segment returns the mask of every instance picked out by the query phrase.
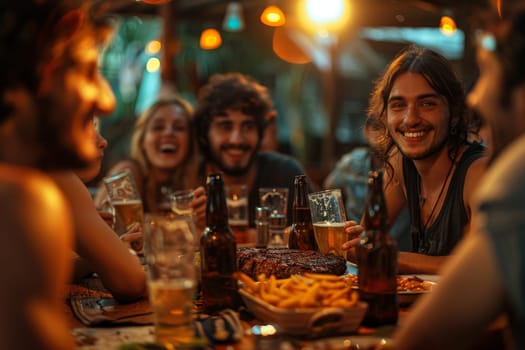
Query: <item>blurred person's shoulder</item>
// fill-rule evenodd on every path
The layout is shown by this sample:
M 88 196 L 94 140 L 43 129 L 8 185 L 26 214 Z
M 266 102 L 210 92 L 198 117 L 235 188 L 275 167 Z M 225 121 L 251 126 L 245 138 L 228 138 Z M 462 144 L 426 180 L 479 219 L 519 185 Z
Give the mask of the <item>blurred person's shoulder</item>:
M 523 203 L 523 197 L 525 194 L 525 183 L 523 179 L 525 176 L 525 162 L 522 161 L 525 157 L 525 136 L 521 136 L 502 151 L 497 158 L 493 160 L 484 177 L 481 185 L 478 190 L 476 195 L 485 199 L 495 199 L 505 197 L 512 198 L 516 198 L 516 202 Z
M 367 147 L 357 147 L 342 156 L 339 160 L 336 165 L 336 169 L 343 172 L 347 172 L 357 174 L 362 174 L 366 176 L 370 167 L 371 149 Z
M 284 154 L 276 152 L 261 152 L 257 154 L 258 159 L 258 163 L 260 168 L 266 170 L 271 169 L 277 167 L 282 170 L 287 168 L 292 170 L 303 171 L 303 167 L 299 161 L 295 158 L 289 155 Z
M 30 236 L 35 232 L 52 231 L 56 228 L 61 229 L 53 225 L 61 225 L 62 219 L 68 220 L 65 217 L 69 212 L 64 195 L 53 179 L 46 174 L 35 169 L 10 165 L 0 165 L 0 201 L 4 204 L 1 212 L 0 210 L 0 224 L 3 232 L 15 231 L 20 234 L 24 232 Z
M 11 207 L 18 204 L 28 204 L 36 205 L 50 203 L 51 205 L 54 200 L 53 195 L 61 196 L 60 191 L 52 179 L 46 174 L 36 169 L 11 165 L 0 164 L 0 197 L 5 200 L 8 199 Z

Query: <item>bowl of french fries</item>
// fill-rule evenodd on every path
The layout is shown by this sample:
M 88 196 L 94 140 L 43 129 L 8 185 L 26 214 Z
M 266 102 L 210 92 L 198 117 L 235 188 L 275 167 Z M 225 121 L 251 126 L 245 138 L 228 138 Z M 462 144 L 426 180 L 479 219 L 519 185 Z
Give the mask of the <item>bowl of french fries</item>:
M 296 336 L 315 337 L 353 332 L 358 328 L 366 312 L 367 304 L 359 299 L 358 294 L 347 281 L 340 276 L 310 273 L 292 275 L 288 278 L 278 279 L 272 276 L 259 275 L 256 280 L 241 272 L 236 272 L 240 287 L 239 291 L 247 308 L 252 312 L 259 321 L 276 325 L 281 332 Z

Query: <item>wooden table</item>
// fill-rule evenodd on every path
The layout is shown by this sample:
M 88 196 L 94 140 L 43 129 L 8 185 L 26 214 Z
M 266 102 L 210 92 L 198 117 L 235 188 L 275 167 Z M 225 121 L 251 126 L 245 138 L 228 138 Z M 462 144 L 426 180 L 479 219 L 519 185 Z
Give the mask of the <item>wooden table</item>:
M 154 330 L 152 324 L 144 325 L 101 327 L 86 326 L 78 318 L 77 320 L 68 302 L 65 306 L 65 311 L 70 321 L 71 330 L 76 342 L 78 350 L 116 350 L 121 345 L 136 342 L 141 343 L 154 342 Z M 480 336 L 479 340 L 472 349 L 478 350 L 491 349 L 503 349 L 508 335 L 507 323 L 505 318 L 499 318 L 486 332 Z M 100 280 L 95 278 L 82 281 L 82 285 L 70 285 L 68 291 L 69 297 L 79 296 L 100 297 L 110 297 L 111 295 L 101 288 Z M 252 326 L 258 323 L 256 319 L 242 321 L 244 335 L 238 343 L 219 345 L 214 347 L 220 350 L 249 350 L 254 349 L 257 338 L 250 333 Z M 377 328 L 360 327 L 356 333 L 344 336 L 351 339 L 370 337 L 389 338 L 395 329 L 395 325 Z M 300 345 L 310 344 L 316 348 L 323 348 L 322 339 L 315 344 L 310 341 L 283 337 L 275 341 L 291 341 L 293 348 L 300 348 Z M 410 312 L 410 308 L 401 308 L 400 311 L 398 324 L 403 322 L 404 317 Z M 276 342 L 276 346 L 268 347 L 274 350 L 280 349 Z M 332 340 L 341 338 L 343 336 L 335 336 Z

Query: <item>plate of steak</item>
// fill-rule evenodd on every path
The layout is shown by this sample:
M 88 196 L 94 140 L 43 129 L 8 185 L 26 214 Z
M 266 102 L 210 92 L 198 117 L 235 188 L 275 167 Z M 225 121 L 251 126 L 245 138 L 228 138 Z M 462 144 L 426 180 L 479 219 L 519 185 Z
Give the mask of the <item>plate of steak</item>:
M 345 258 L 331 254 L 323 254 L 317 251 L 276 248 L 238 248 L 237 255 L 238 266 L 239 270 L 245 273 L 254 279 L 259 275 L 263 273 L 267 276 L 273 275 L 279 279 L 287 278 L 294 274 L 300 274 L 307 272 L 326 274 L 342 275 L 347 271 L 347 266 Z

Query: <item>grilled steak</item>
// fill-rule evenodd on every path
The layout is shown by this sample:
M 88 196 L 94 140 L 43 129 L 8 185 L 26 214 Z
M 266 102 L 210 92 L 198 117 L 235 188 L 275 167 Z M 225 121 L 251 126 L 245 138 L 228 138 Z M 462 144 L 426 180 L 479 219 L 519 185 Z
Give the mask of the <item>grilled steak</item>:
M 278 278 L 288 278 L 290 275 L 308 272 L 341 275 L 345 273 L 346 269 L 346 260 L 342 257 L 331 254 L 325 255 L 316 251 L 307 250 L 277 249 L 239 248 L 237 254 L 237 258 L 239 270 L 254 278 L 264 272 L 267 276 L 274 275 Z

